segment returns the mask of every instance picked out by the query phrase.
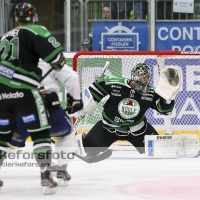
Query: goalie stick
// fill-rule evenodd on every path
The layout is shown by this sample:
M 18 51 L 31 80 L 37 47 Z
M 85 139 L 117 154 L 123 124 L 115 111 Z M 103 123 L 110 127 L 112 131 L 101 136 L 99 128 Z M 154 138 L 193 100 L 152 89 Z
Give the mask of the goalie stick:
M 84 161 L 88 163 L 95 163 L 106 159 L 112 155 L 112 151 L 109 149 L 107 149 L 107 150 L 96 156 L 92 157 L 84 157 L 79 155 L 75 153 L 74 154 L 75 156 Z
M 95 163 L 103 160 L 111 156 L 112 155 L 112 151 L 108 149 L 107 150 L 100 154 L 96 156 L 92 157 L 86 157 L 76 154 L 78 153 L 73 153 L 74 155 L 75 156 L 84 161 L 88 163 Z M 85 115 L 81 115 L 83 116 L 78 117 L 74 125 L 74 128 L 73 133 L 75 134 L 78 128 L 82 121 L 85 117 Z M 106 70 L 110 63 L 109 61 L 106 61 L 105 65 L 102 72 L 99 77 L 96 78 L 96 81 L 98 81 L 104 74 Z

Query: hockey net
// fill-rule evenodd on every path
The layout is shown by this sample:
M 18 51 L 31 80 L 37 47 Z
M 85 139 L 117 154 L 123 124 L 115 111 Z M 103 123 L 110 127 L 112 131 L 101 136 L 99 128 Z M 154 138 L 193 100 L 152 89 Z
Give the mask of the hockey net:
M 163 135 L 167 133 L 180 134 L 193 134 L 200 135 L 200 97 L 199 93 L 200 89 L 200 52 L 187 52 L 165 51 L 148 51 L 144 52 L 122 51 L 103 51 L 99 52 L 83 51 L 76 54 L 73 59 L 73 69 L 79 73 L 80 85 L 82 90 L 89 87 L 90 84 L 101 74 L 106 61 L 111 61 L 104 75 L 113 75 L 130 79 L 132 67 L 139 63 L 145 63 L 151 68 L 152 76 L 150 83 L 150 85 L 155 86 L 158 84 L 160 70 L 160 67 L 173 66 L 177 66 L 182 70 L 183 78 L 183 84 L 180 91 L 176 97 L 176 103 L 173 111 L 166 121 L 165 117 L 150 108 L 146 113 L 146 119 L 152 124 L 159 134 Z M 97 109 L 93 113 L 86 116 L 79 127 L 77 133 L 88 132 L 94 125 L 97 121 L 101 120 L 102 115 L 101 115 L 104 103 L 106 102 L 106 98 L 100 102 Z M 126 141 L 117 141 L 113 146 L 129 150 L 131 144 Z M 158 66 L 161 58 L 164 62 L 164 66 Z

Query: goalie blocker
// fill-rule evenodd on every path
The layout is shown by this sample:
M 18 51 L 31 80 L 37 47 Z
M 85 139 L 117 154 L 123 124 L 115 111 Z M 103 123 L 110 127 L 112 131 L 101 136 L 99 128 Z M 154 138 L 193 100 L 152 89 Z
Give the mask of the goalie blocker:
M 197 156 L 199 151 L 199 147 L 198 136 L 196 135 L 189 135 L 184 134 L 180 135 L 153 135 L 146 135 L 145 138 L 145 153 L 146 157 L 151 158 L 188 158 Z
M 83 108 L 79 111 L 71 114 L 68 116 L 73 117 L 78 118 L 78 117 L 91 113 L 98 107 L 98 103 L 95 101 L 94 100 L 92 94 L 91 94 L 89 89 L 88 88 L 84 90 L 82 94 Z

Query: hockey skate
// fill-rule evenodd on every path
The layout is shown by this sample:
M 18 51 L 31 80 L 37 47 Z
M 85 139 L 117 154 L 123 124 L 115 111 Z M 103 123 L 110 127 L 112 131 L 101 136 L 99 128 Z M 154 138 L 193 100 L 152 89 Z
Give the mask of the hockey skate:
M 54 194 L 56 192 L 56 188 L 57 184 L 53 179 L 51 175 L 51 171 L 48 167 L 47 169 L 47 166 L 42 166 L 40 167 L 41 171 L 41 184 L 43 188 L 43 193 L 46 195 L 50 194 Z
M 58 185 L 61 186 L 66 186 L 68 185 L 68 181 L 72 180 L 71 179 L 71 177 L 68 173 L 67 170 L 67 166 L 66 164 L 58 167 L 60 168 L 57 170 L 57 175 Z

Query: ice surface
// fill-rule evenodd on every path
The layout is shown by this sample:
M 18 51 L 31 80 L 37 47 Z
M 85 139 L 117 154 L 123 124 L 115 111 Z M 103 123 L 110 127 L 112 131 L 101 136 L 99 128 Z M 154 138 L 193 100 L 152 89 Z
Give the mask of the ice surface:
M 0 173 L 0 178 L 4 183 L 4 187 L 2 187 L 0 195 L 0 200 L 24 200 L 41 200 L 93 200 L 147 200 L 200 200 L 200 158 L 169 159 L 147 159 L 133 152 L 124 151 L 123 153 L 115 152 L 111 158 L 97 163 L 89 164 L 77 159 L 71 161 L 68 170 L 72 178 L 67 187 L 58 187 L 56 194 L 50 195 L 43 195 L 41 186 L 40 185 L 40 172 L 37 166 L 29 167 L 25 163 L 35 163 L 35 160 L 25 160 L 21 158 L 16 160 L 7 160 L 3 163 L 13 163 L 14 167 L 2 166 Z M 15 162 L 23 164 L 21 167 L 17 166 Z

